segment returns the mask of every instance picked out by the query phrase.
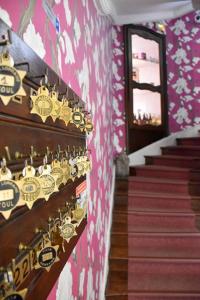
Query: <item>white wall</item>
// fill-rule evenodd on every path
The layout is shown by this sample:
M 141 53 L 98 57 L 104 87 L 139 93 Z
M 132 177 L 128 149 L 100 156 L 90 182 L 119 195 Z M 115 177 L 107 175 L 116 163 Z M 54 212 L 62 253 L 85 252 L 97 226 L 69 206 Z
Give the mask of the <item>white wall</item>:
M 130 166 L 133 166 L 145 164 L 145 160 L 144 156 L 147 155 L 161 155 L 161 151 L 160 147 L 176 145 L 176 138 L 183 137 L 187 137 L 200 136 L 199 132 L 198 132 L 200 129 L 200 125 L 198 125 L 191 128 L 172 134 L 169 136 L 158 141 L 139 150 L 129 155 L 130 162 Z

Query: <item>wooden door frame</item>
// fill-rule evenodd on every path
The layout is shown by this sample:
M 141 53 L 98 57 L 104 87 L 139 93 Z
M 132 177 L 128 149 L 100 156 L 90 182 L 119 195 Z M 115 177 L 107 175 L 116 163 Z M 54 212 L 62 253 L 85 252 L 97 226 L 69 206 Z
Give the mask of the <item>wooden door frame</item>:
M 129 131 L 132 115 L 131 117 L 132 105 L 130 100 L 132 96 L 132 88 L 133 90 L 132 81 L 132 57 L 131 36 L 134 32 L 135 33 L 145 38 L 151 39 L 156 41 L 159 45 L 160 69 L 160 87 L 162 87 L 160 92 L 161 96 L 161 110 L 162 126 L 167 136 L 168 133 L 168 114 L 167 91 L 167 76 L 166 53 L 166 38 L 164 34 L 157 33 L 155 31 L 141 25 L 136 25 L 130 24 L 128 25 L 124 25 L 124 51 L 125 51 L 124 55 L 125 77 L 125 112 L 126 116 L 125 120 L 126 132 L 126 145 L 127 153 L 130 153 L 129 140 Z M 151 89 L 149 90 L 155 91 L 155 88 Z

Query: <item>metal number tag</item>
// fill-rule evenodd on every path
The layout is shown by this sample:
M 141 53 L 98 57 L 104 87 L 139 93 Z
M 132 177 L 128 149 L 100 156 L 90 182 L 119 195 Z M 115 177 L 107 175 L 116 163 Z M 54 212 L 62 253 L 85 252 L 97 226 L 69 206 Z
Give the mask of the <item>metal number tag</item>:
M 12 211 L 16 207 L 23 204 L 20 200 L 20 191 L 18 186 L 14 181 L 10 180 L 1 180 L 0 183 L 0 213 L 7 219 L 9 218 Z
M 14 68 L 14 62 L 11 56 L 7 53 L 4 53 L 0 55 L 0 97 L 4 105 L 8 105 L 12 97 L 17 96 L 25 96 L 26 94 L 24 89 L 22 85 L 22 81 L 26 74 L 26 71 L 18 70 Z
M 20 286 L 30 273 L 31 271 L 31 266 L 29 253 L 28 253 L 22 258 L 24 259 L 20 259 L 19 263 L 16 263 L 15 259 L 14 261 L 13 259 L 12 269 L 14 280 L 14 282 L 17 289 Z
M 81 206 L 77 204 L 76 207 L 76 209 L 72 211 L 73 217 L 73 219 L 71 220 L 78 222 L 76 223 L 80 224 L 82 220 L 85 216 L 86 212 L 86 209 L 82 208 Z
M 82 123 L 83 125 L 84 117 L 84 116 L 82 112 L 81 113 L 79 108 L 75 108 L 77 109 L 74 109 L 72 114 L 72 118 L 71 122 L 75 124 L 77 128 L 78 126 L 78 129 L 81 125 Z
M 55 122 L 58 117 L 59 119 L 61 108 L 61 102 L 57 99 L 58 95 L 55 91 L 52 91 L 50 94 L 50 96 L 52 100 L 53 108 L 50 114 L 50 115 L 52 118 L 54 122 Z
M 23 205 L 23 203 L 20 199 L 20 190 L 18 185 L 17 182 L 13 181 L 12 178 L 12 174 L 10 170 L 4 165 L 0 170 L 0 213 L 7 219 L 9 218 L 11 213 L 13 209 L 18 206 Z
M 18 291 L 12 290 L 8 292 L 2 300 L 24 300 L 28 291 L 27 289 L 22 289 L 24 290 Z
M 58 188 L 56 184 L 57 177 L 53 176 L 55 175 L 48 174 L 51 172 L 51 168 L 50 166 L 45 164 L 45 165 L 40 168 L 42 173 L 39 177 L 41 188 L 41 196 L 43 199 L 44 197 L 47 202 L 49 198 L 54 192 L 58 192 Z
M 69 217 L 65 217 L 63 221 L 62 222 L 61 226 L 60 227 L 59 225 L 60 235 L 63 239 L 69 243 L 69 241 L 70 241 L 72 237 L 77 235 L 75 228 L 76 228 L 77 224 L 72 224 L 71 222 L 71 218 Z
M 63 158 L 61 162 L 61 166 L 63 171 L 63 184 L 65 185 L 67 182 L 71 177 L 71 168 L 69 164 L 69 161 L 67 159 Z
M 72 118 L 72 110 L 68 105 L 68 101 L 65 99 L 62 100 L 62 101 L 60 113 L 60 119 L 62 119 L 65 123 L 66 127 L 71 120 Z
M 33 105 L 31 112 L 32 114 L 36 114 L 40 116 L 43 122 L 45 122 L 47 118 L 51 115 L 53 109 L 53 105 L 51 97 L 49 95 L 49 91 L 45 86 L 41 86 L 38 90 L 37 95 L 32 95 L 31 98 Z
M 61 164 L 59 160 L 55 159 L 54 161 L 53 159 L 51 166 L 52 164 L 51 174 L 57 178 L 56 180 L 56 184 L 58 187 L 63 183 L 64 177 L 63 168 L 62 170 Z
M 41 186 L 39 180 L 34 176 L 35 174 L 35 170 L 32 166 L 28 166 L 26 167 L 25 167 L 22 173 L 25 175 L 19 182 L 21 197 L 23 201 L 27 206 L 30 210 L 31 209 L 36 200 L 40 198 L 41 190 Z
M 52 247 L 51 243 L 50 241 L 48 245 L 47 245 L 39 251 L 37 253 L 37 264 L 35 265 L 35 269 L 42 268 L 47 269 L 45 270 L 49 271 L 53 264 L 59 261 L 58 255 L 57 250 L 58 252 L 59 245 L 53 246 Z

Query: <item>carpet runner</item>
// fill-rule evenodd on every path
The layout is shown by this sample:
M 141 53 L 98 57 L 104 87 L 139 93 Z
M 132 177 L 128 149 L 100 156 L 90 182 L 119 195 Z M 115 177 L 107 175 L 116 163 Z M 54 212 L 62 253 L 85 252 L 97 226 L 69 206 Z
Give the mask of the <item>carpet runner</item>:
M 162 155 L 150 156 L 145 156 L 145 165 L 130 168 L 130 178 L 116 178 L 115 199 L 111 237 L 111 247 L 109 261 L 109 273 L 106 292 L 106 300 L 200 300 L 200 137 L 177 138 L 177 146 L 161 148 Z

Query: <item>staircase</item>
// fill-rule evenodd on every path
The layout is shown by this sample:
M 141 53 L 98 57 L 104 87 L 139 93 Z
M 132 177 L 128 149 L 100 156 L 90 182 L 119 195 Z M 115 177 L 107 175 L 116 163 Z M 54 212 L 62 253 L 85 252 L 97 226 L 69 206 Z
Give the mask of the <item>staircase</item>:
M 144 165 L 130 168 L 130 176 L 126 179 L 117 178 L 115 192 L 115 203 L 113 215 L 113 222 L 111 236 L 111 248 L 109 262 L 109 273 L 106 292 L 106 300 L 200 300 L 200 137 L 177 139 L 177 146 L 167 147 L 162 148 L 162 156 L 145 156 L 146 164 Z

